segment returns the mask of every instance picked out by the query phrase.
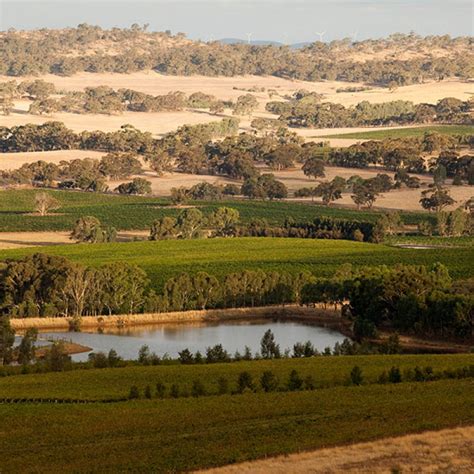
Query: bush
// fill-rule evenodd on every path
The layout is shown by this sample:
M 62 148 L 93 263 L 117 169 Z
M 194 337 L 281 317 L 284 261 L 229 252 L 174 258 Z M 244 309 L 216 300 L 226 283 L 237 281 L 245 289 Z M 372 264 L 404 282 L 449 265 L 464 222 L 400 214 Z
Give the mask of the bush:
M 262 389 L 266 392 L 276 391 L 278 385 L 278 381 L 276 377 L 272 371 L 264 371 L 261 377 L 260 382 Z
M 151 388 L 148 384 L 145 388 L 144 393 L 144 395 L 146 399 L 151 399 L 152 397 L 152 393 Z
M 353 385 L 357 385 L 358 386 L 362 384 L 363 380 L 363 376 L 362 371 L 358 366 L 354 366 L 350 373 L 350 380 Z
M 138 387 L 135 385 L 133 385 L 130 389 L 130 391 L 128 397 L 129 400 L 135 399 L 139 399 L 140 397 L 140 395 Z
M 288 385 L 288 390 L 293 391 L 297 391 L 302 389 L 304 381 L 303 380 L 300 376 L 296 370 L 292 370 L 289 376 L 288 382 L 287 387 Z
M 402 378 L 400 370 L 398 367 L 393 367 L 389 370 L 388 375 L 388 381 L 391 383 L 400 383 L 402 380 Z
M 245 371 L 241 373 L 240 372 L 238 379 L 237 386 L 238 384 L 238 393 L 242 393 L 247 390 L 254 391 L 254 385 L 252 377 L 250 373 L 246 371 Z
M 166 389 L 166 385 L 161 382 L 157 382 L 156 385 L 156 393 L 158 398 L 162 399 L 165 397 Z
M 206 392 L 205 388 L 202 382 L 198 380 L 195 380 L 192 385 L 192 389 L 191 393 L 193 397 L 198 397 L 203 396 L 207 393 Z
M 229 385 L 228 380 L 224 377 L 219 377 L 217 381 L 218 389 L 218 394 L 220 395 L 227 394 L 229 391 Z
M 170 394 L 172 398 L 179 398 L 180 394 L 179 386 L 177 384 L 173 384 L 171 385 Z

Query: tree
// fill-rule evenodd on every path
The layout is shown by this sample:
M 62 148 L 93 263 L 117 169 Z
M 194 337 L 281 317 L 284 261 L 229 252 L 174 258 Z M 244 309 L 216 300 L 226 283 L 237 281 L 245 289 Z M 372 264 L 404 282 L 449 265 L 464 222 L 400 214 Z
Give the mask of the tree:
M 177 218 L 177 228 L 178 234 L 181 238 L 186 239 L 192 239 L 200 237 L 202 233 L 202 229 L 204 225 L 204 217 L 202 213 L 199 209 L 191 208 L 182 210 Z
M 167 240 L 176 238 L 176 233 L 177 231 L 176 226 L 177 222 L 175 218 L 164 216 L 159 219 L 153 222 L 150 229 L 150 233 L 149 240 L 155 241 L 158 240 Z
M 142 171 L 142 167 L 140 162 L 133 153 L 112 153 L 101 158 L 99 165 L 99 171 L 102 175 L 107 176 L 114 180 L 126 179 L 133 175 L 140 174 Z
M 353 186 L 353 195 L 350 196 L 354 202 L 357 206 L 358 210 L 359 208 L 364 205 L 370 208 L 372 207 L 377 198 L 379 193 L 365 183 L 363 184 L 357 184 Z
M 313 177 L 314 179 L 321 178 L 325 177 L 325 164 L 323 160 L 314 156 L 312 156 L 307 159 L 303 165 L 302 169 L 304 174 L 309 177 Z
M 447 177 L 447 172 L 446 167 L 441 164 L 439 164 L 436 168 L 433 173 L 433 181 L 436 186 L 443 186 Z
M 73 227 L 70 238 L 79 242 L 97 243 L 114 241 L 116 237 L 116 230 L 113 228 L 103 228 L 99 220 L 92 216 L 86 216 L 78 219 Z
M 276 344 L 273 332 L 269 328 L 265 333 L 261 340 L 260 347 L 261 345 L 261 352 L 262 358 L 268 359 L 277 358 L 281 357 L 279 345 Z
M 21 89 L 29 95 L 31 99 L 39 100 L 43 100 L 48 98 L 52 93 L 53 95 L 56 91 L 54 83 L 49 83 L 41 79 L 37 79 L 30 83 L 22 83 Z
M 11 363 L 13 354 L 13 347 L 15 339 L 15 332 L 10 324 L 9 318 L 5 316 L 0 316 L 0 364 L 5 365 Z
M 49 194 L 44 192 L 35 194 L 35 209 L 40 216 L 45 216 L 51 211 L 59 209 L 61 205 L 59 201 Z
M 66 305 L 66 313 L 68 313 L 71 308 L 71 312 L 74 317 L 79 317 L 83 314 L 87 299 L 91 286 L 95 283 L 94 278 L 94 273 L 91 271 L 78 264 L 72 264 L 66 275 L 66 279 L 62 287 L 62 291 Z
M 345 187 L 346 183 L 344 179 L 339 177 L 335 177 L 331 182 L 322 183 L 317 186 L 314 190 L 314 195 L 321 197 L 324 204 L 329 206 L 331 202 L 342 198 L 342 193 Z
M 143 306 L 145 299 L 145 290 L 149 283 L 147 275 L 140 267 L 122 262 L 116 262 L 104 265 L 98 270 L 98 281 L 100 281 L 103 304 L 110 314 L 136 313 Z
M 244 94 L 246 95 L 239 96 L 237 100 L 233 110 L 233 114 L 242 116 L 245 115 L 251 115 L 252 112 L 257 109 L 258 105 L 257 99 L 251 94 Z
M 236 232 L 236 226 L 239 222 L 240 216 L 239 212 L 235 209 L 230 208 L 226 207 L 221 207 L 216 210 L 209 216 L 208 220 L 209 224 L 215 228 L 214 235 L 218 237 L 226 237 L 235 236 Z
M 151 182 L 143 178 L 135 178 L 130 182 L 121 184 L 115 189 L 121 194 L 138 195 L 151 194 L 152 190 L 151 186 Z
M 38 334 L 38 330 L 35 328 L 29 328 L 25 333 L 22 339 L 18 348 L 18 363 L 24 365 L 29 364 L 35 357 L 35 347 L 34 343 L 36 342 Z
M 46 358 L 46 362 L 48 367 L 51 371 L 58 372 L 63 371 L 71 361 L 70 356 L 66 352 L 63 341 L 59 342 L 54 342 L 50 348 L 47 354 Z
M 422 191 L 421 196 L 420 203 L 423 208 L 430 211 L 434 211 L 438 213 L 448 206 L 452 205 L 456 202 L 450 195 L 449 190 L 439 185 L 430 185 L 429 189 Z

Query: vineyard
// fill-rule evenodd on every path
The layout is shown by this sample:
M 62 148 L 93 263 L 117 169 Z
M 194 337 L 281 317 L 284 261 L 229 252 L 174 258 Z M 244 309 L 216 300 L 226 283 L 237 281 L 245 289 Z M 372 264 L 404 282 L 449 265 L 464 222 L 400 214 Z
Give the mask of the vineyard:
M 379 244 L 362 243 L 350 241 L 282 238 L 231 238 L 229 239 L 210 239 L 130 242 L 122 243 L 62 245 L 45 248 L 36 247 L 1 251 L 0 259 L 17 258 L 39 252 L 55 255 L 60 255 L 89 266 L 96 266 L 117 261 L 121 261 L 138 265 L 146 271 L 155 289 L 160 290 L 166 281 L 170 278 L 184 272 L 191 274 L 203 271 L 220 278 L 230 273 L 246 270 L 258 270 L 294 273 L 308 271 L 319 277 L 330 277 L 343 264 L 351 263 L 355 268 L 371 266 L 404 264 L 429 265 L 439 262 L 447 266 L 452 277 L 457 279 L 474 277 L 474 255 L 471 247 L 453 247 L 422 249 L 400 248 Z
M 443 355 L 388 355 L 366 356 L 339 356 L 270 360 L 244 361 L 229 363 L 194 365 L 133 366 L 118 368 L 77 370 L 55 373 L 17 375 L 0 378 L 0 398 L 45 398 L 97 400 L 110 400 L 127 398 L 131 385 L 135 385 L 142 391 L 147 384 L 154 386 L 160 381 L 169 388 L 171 384 L 178 384 L 181 393 L 190 393 L 193 381 L 198 380 L 203 383 L 206 394 L 217 394 L 219 378 L 224 377 L 228 379 L 230 392 L 236 391 L 238 375 L 243 371 L 248 371 L 257 383 L 264 371 L 272 371 L 283 386 L 292 370 L 297 370 L 302 378 L 312 376 L 316 389 L 333 387 L 346 384 L 351 370 L 355 364 L 362 369 L 365 384 L 375 383 L 382 372 L 396 365 L 402 372 L 417 367 L 430 367 L 436 372 L 450 369 L 454 370 L 474 364 L 474 354 Z M 159 349 L 151 346 L 151 350 Z
M 119 230 L 138 230 L 149 229 L 153 221 L 163 216 L 176 216 L 181 209 L 171 206 L 169 200 L 157 198 L 63 191 L 47 191 L 60 202 L 60 209 L 44 217 L 33 213 L 36 190 L 6 190 L 1 192 L 0 209 L 0 232 L 25 231 L 69 231 L 79 217 L 90 215 L 96 217 L 105 225 L 113 226 Z M 226 206 L 238 209 L 242 223 L 255 219 L 267 219 L 270 224 L 281 224 L 290 216 L 297 221 L 305 221 L 320 217 L 329 217 L 373 222 L 381 215 L 378 211 L 360 211 L 298 203 L 282 202 L 234 200 L 230 201 L 200 202 L 195 203 L 206 215 L 219 207 Z M 405 212 L 400 214 L 405 224 L 416 224 L 422 220 L 428 219 L 428 214 L 421 212 Z
M 449 135 L 462 135 L 462 136 L 474 134 L 474 127 L 471 125 L 439 125 L 435 126 L 425 126 L 413 127 L 399 128 L 361 132 L 346 133 L 338 134 L 329 134 L 324 138 L 362 139 L 372 139 L 376 140 L 380 139 L 391 138 L 423 137 L 424 133 L 432 133 L 432 132 Z
M 24 403 L 0 405 L 0 414 L 4 427 L 8 427 L 0 448 L 0 468 L 6 472 L 36 472 L 44 466 L 53 472 L 171 472 L 192 470 L 281 454 L 447 427 L 473 424 L 472 379 L 429 382 L 335 387 L 313 391 L 258 393 L 158 400 L 142 400 L 113 403 L 73 404 L 44 404 Z M 63 373 L 48 377 L 50 381 L 62 381 Z M 118 378 L 115 382 L 122 387 L 128 382 Z M 96 381 L 100 380 L 103 371 L 97 371 Z M 79 370 L 78 377 L 86 375 Z

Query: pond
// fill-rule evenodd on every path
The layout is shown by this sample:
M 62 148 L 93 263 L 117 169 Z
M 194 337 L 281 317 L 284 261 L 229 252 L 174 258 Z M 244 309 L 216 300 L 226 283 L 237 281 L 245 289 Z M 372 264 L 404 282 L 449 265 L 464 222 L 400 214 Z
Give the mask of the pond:
M 166 352 L 172 358 L 178 357 L 178 352 L 186 348 L 193 352 L 200 351 L 203 355 L 207 347 L 221 344 L 232 356 L 237 350 L 243 354 L 246 345 L 250 348 L 253 354 L 260 351 L 260 341 L 266 330 L 271 329 L 282 352 L 286 349 L 292 349 L 295 342 L 302 342 L 311 341 L 315 348 L 322 352 L 328 346 L 332 348 L 336 342 L 342 342 L 345 337 L 338 331 L 311 324 L 299 322 L 273 321 L 266 320 L 250 322 L 228 321 L 222 323 L 166 324 L 130 327 L 118 329 L 109 327 L 101 332 L 94 331 L 74 332 L 49 332 L 40 334 L 40 339 L 63 339 L 92 348 L 96 352 L 101 351 L 106 353 L 113 348 L 123 359 L 136 359 L 141 346 L 148 345 L 151 351 L 162 357 Z M 72 355 L 73 361 L 87 361 L 89 352 Z

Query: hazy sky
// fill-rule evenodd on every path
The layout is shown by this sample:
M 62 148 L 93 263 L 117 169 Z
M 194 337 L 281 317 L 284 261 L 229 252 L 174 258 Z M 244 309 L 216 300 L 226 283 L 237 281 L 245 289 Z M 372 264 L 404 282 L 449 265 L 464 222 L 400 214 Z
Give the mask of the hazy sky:
M 247 33 L 253 33 L 252 39 L 262 39 L 293 43 L 314 40 L 317 32 L 326 32 L 324 39 L 328 40 L 356 35 L 357 39 L 385 36 L 394 32 L 408 32 L 412 30 L 421 35 L 448 34 L 453 36 L 473 35 L 473 0 L 140 0 L 136 1 L 90 0 L 0 0 L 0 29 L 5 30 L 9 28 L 28 29 L 47 27 L 52 28 L 72 26 L 85 22 L 106 27 L 118 26 L 125 27 L 135 23 L 148 23 L 151 30 L 170 30 L 174 32 L 185 32 L 190 38 L 207 40 L 228 37 L 246 38 Z

